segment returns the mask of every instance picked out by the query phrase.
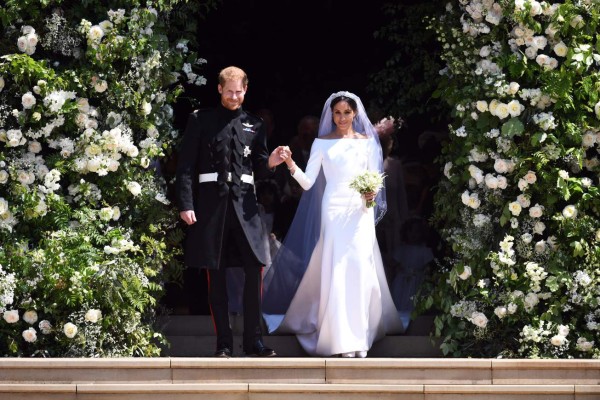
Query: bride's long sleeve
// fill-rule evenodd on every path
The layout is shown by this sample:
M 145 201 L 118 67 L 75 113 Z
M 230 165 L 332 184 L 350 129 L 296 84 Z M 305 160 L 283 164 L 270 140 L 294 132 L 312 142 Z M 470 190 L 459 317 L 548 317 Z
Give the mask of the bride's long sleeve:
M 317 140 L 313 144 L 308 162 L 307 163 L 306 172 L 303 172 L 297 165 L 294 173 L 292 176 L 300 185 L 304 190 L 309 190 L 314 183 L 320 171 L 323 156 L 321 146 L 318 145 Z

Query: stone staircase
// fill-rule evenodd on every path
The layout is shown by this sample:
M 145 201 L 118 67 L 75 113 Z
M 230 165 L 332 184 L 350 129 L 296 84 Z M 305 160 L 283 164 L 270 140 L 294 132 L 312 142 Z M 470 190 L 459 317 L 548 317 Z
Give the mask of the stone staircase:
M 600 360 L 506 360 L 500 359 L 380 358 L 353 359 L 331 358 L 304 358 L 284 357 L 268 359 L 244 358 L 219 359 L 209 358 L 166 357 L 162 358 L 76 359 L 26 359 L 0 358 L 0 400 L 224 400 L 352 400 L 367 399 L 412 400 L 498 400 L 503 399 L 567 400 L 585 400 L 600 399 Z
M 159 321 L 160 330 L 165 334 L 171 346 L 164 349 L 164 355 L 174 357 L 211 357 L 217 344 L 211 317 L 206 315 L 173 315 Z M 390 357 L 399 358 L 442 357 L 439 347 L 439 343 L 431 339 L 429 334 L 433 328 L 433 322 L 434 316 L 420 316 L 410 323 L 407 330 L 403 335 L 388 336 L 375 343 L 369 353 L 369 357 Z M 266 345 L 275 349 L 280 357 L 306 357 L 305 353 L 293 335 L 265 335 L 264 340 Z M 234 336 L 234 355 L 242 355 L 243 316 L 231 316 L 230 320 Z

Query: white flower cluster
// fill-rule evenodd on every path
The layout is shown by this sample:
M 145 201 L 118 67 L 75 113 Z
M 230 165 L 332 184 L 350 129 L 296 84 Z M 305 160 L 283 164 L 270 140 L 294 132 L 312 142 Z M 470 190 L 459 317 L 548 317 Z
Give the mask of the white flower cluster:
M 32 55 L 35 53 L 39 38 L 35 31 L 33 27 L 26 25 L 21 28 L 22 37 L 21 35 L 17 41 L 17 46 L 20 51 L 28 55 Z
M 16 281 L 14 273 L 9 273 L 3 269 L 2 265 L 0 263 L 0 313 L 5 313 L 7 305 L 13 304 L 14 298 L 14 293 L 16 286 Z M 0 198 L 0 207 L 2 207 L 2 202 L 4 199 Z

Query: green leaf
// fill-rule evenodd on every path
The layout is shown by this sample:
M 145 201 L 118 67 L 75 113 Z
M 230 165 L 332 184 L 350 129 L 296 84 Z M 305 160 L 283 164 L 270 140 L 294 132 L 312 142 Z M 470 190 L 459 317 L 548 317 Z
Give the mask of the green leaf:
M 519 118 L 514 117 L 502 124 L 502 134 L 512 137 L 521 135 L 525 129 L 525 127 Z

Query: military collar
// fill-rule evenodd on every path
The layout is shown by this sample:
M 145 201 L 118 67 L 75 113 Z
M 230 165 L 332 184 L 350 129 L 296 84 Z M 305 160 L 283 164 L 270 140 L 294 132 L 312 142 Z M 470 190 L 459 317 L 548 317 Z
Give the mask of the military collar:
M 218 107 L 218 111 L 227 118 L 229 119 L 233 119 L 238 117 L 242 115 L 243 111 L 242 107 L 237 108 L 239 109 L 234 110 L 230 110 L 226 108 L 222 105 L 220 104 Z

